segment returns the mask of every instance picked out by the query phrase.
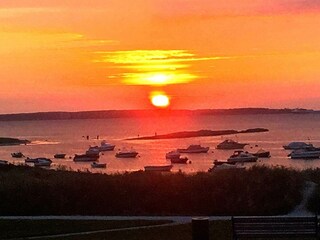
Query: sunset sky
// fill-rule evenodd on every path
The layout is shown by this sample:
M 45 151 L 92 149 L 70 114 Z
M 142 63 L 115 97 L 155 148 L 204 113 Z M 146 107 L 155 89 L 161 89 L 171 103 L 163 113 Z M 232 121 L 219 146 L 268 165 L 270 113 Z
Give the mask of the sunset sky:
M 150 100 L 151 96 L 160 93 L 169 97 L 171 109 L 180 109 L 258 107 L 282 108 L 287 107 L 293 108 L 298 107 L 320 109 L 320 0 L 227 0 L 223 1 L 203 0 L 60 0 L 12 0 L 0 2 L 0 113 L 47 111 L 73 111 L 107 109 L 144 109 L 153 108 Z

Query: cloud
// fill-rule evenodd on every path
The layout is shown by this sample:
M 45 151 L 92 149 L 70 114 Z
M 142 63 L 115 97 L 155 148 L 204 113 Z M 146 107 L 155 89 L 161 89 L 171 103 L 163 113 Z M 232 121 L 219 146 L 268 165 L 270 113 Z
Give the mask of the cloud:
M 267 0 L 269 1 L 261 0 L 226 0 L 222 1 L 202 0 L 162 0 L 160 1 L 156 1 L 156 5 L 155 9 L 158 9 L 158 16 L 167 17 L 178 17 L 186 19 L 191 17 L 206 18 L 222 16 L 240 16 L 263 15 L 273 15 L 290 13 L 294 12 L 311 11 L 319 11 L 320 7 L 320 0 Z
M 289 8 L 290 9 L 301 10 L 318 11 L 320 10 L 320 0 L 294 0 L 290 1 L 286 1 L 284 5 L 284 6 Z
M 115 75 L 110 75 L 109 78 L 121 80 L 123 83 L 131 85 L 166 85 L 186 83 L 191 82 L 200 77 L 190 70 L 193 62 L 215 60 L 228 59 L 231 57 L 222 57 L 218 56 L 206 57 L 198 56 L 186 50 L 132 50 L 130 51 L 98 52 L 97 53 L 99 57 L 95 62 L 105 63 L 113 68 L 118 69 L 118 73 Z
M 87 49 L 91 52 L 98 47 L 111 46 L 118 44 L 118 42 L 114 40 L 98 39 L 87 38 L 83 35 L 78 33 L 64 32 L 37 31 L 6 31 L 4 32 L 0 32 L 0 49 L 0 53 L 4 54 L 25 53 L 37 50 L 40 51 L 51 51 L 73 49 Z

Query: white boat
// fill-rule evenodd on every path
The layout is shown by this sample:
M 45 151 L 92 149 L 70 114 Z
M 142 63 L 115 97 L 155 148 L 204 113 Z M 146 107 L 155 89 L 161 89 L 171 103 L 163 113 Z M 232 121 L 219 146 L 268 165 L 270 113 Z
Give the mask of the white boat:
M 200 145 L 189 145 L 191 146 L 187 146 L 189 147 L 185 149 L 178 149 L 176 150 L 180 153 L 207 153 L 209 149 L 209 147 L 203 147 Z
M 320 149 L 316 148 L 308 148 L 304 149 L 300 149 L 292 151 L 289 155 L 291 158 L 292 159 L 316 159 L 320 158 Z
M 229 139 L 226 140 L 218 144 L 216 148 L 218 149 L 222 149 L 226 150 L 231 149 L 242 149 L 247 145 L 249 144 L 245 143 L 239 143 L 233 140 Z
M 258 157 L 251 154 L 247 152 L 239 151 L 235 151 L 233 155 L 232 155 L 228 158 L 228 162 L 236 163 L 237 162 L 256 162 L 258 159 Z
M 132 149 L 131 150 L 123 149 L 119 151 L 115 154 L 115 157 L 120 158 L 135 158 L 138 154 L 138 152 Z
M 295 150 L 309 148 L 309 147 L 313 147 L 313 145 L 312 144 L 308 144 L 304 142 L 292 142 L 287 145 L 284 145 L 283 148 L 287 150 Z
M 226 161 L 214 160 L 213 163 L 214 166 L 216 166 L 224 164 L 235 165 L 235 161 L 234 163 Z
M 92 164 L 91 162 L 91 167 L 94 168 L 106 168 L 106 163 L 101 163 L 93 162 Z
M 0 160 L 0 165 L 8 165 L 8 161 L 4 160 Z
M 47 159 L 45 158 L 31 158 L 27 157 L 25 160 L 25 163 L 34 163 L 38 161 L 38 159 Z
M 38 159 L 34 162 L 34 166 L 45 166 L 49 167 L 52 163 L 52 160 L 45 158 L 36 158 Z
M 92 147 L 90 146 L 88 150 L 87 150 L 85 154 L 87 155 L 98 156 L 99 156 L 100 152 L 99 147 L 97 146 Z
M 23 152 L 13 152 L 15 153 L 11 153 L 11 156 L 15 158 L 21 158 L 25 156 L 21 153 Z
M 180 158 L 180 154 L 181 156 L 180 152 L 176 151 L 171 151 L 167 153 L 166 154 L 166 159 L 179 158 Z
M 58 153 L 54 155 L 54 158 L 63 159 L 65 158 L 66 154 L 62 153 Z
M 239 170 L 243 170 L 246 168 L 243 166 L 241 166 L 233 164 L 228 163 L 224 163 L 219 165 L 214 165 L 213 167 L 208 170 L 208 172 L 212 172 L 222 170 L 229 170 L 234 169 Z
M 100 156 L 93 155 L 89 155 L 85 154 L 79 155 L 76 154 L 74 158 L 73 157 L 73 161 L 78 162 L 84 162 L 97 161 L 99 157 Z
M 173 166 L 174 165 L 149 165 L 151 166 L 146 166 L 144 167 L 145 171 L 151 171 L 162 172 L 166 172 L 171 171 L 171 170 Z
M 259 150 L 255 153 L 253 153 L 251 154 L 259 158 L 267 158 L 271 157 L 270 152 L 271 151 L 267 151 L 265 150 L 261 149 Z
M 102 151 L 113 151 L 115 147 L 116 146 L 105 141 L 102 141 L 100 147 L 99 145 L 99 150 Z

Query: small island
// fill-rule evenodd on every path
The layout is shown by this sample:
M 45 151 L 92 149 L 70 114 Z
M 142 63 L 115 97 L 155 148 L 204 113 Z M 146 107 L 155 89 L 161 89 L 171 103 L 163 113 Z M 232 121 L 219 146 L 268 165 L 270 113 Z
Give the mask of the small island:
M 0 146 L 4 146 L 21 145 L 25 145 L 31 143 L 30 141 L 25 139 L 23 140 L 15 138 L 1 137 L 0 138 Z
M 251 133 L 263 132 L 267 132 L 270 130 L 263 128 L 251 128 L 253 129 L 239 130 L 241 131 L 235 130 L 206 130 L 192 131 L 188 131 L 176 132 L 167 134 L 150 136 L 146 136 L 131 138 L 125 139 L 128 140 L 151 140 L 164 139 L 185 138 L 199 137 L 214 136 L 230 135 L 234 134 Z

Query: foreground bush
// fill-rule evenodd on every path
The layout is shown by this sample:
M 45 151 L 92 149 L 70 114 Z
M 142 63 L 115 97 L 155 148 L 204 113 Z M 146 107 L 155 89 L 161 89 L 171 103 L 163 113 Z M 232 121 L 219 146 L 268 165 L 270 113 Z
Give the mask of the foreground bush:
M 315 168 L 317 169 L 310 170 L 306 170 L 302 173 L 305 175 L 305 179 L 306 179 L 309 181 L 311 181 L 317 184 L 317 185 L 314 192 L 313 193 L 308 202 L 307 205 L 308 210 L 314 213 L 319 215 L 320 211 L 320 168 Z
M 0 168 L 0 214 L 5 215 L 67 215 L 72 214 L 93 215 L 267 215 L 284 214 L 288 212 L 301 201 L 301 190 L 304 182 L 300 173 L 295 171 L 282 168 L 253 167 L 252 169 L 244 171 L 223 171 L 215 173 L 199 173 L 195 175 L 188 175 L 180 173 L 172 174 L 159 174 L 140 172 L 110 175 L 47 170 L 21 166 L 6 166 Z

